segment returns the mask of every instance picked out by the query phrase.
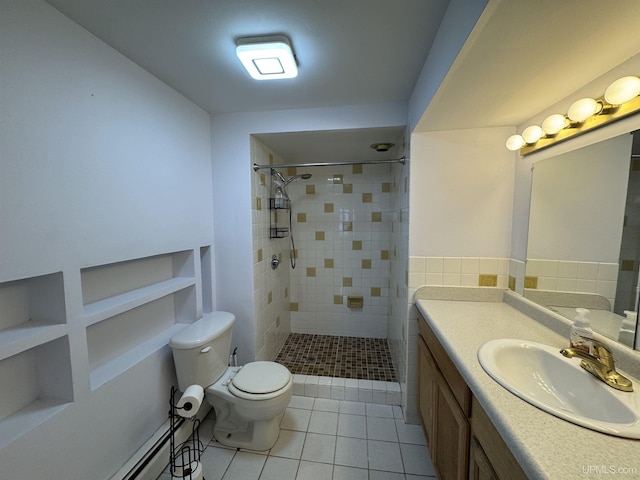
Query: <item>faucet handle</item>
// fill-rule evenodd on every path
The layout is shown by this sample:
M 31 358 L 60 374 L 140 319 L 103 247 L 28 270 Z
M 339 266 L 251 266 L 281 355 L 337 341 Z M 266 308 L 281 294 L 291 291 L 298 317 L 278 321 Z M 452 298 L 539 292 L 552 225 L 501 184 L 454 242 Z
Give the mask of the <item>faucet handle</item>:
M 612 351 L 603 343 L 597 340 L 593 339 L 588 339 L 592 345 L 592 349 L 591 354 L 598 359 L 604 364 L 608 366 L 610 369 L 614 369 L 614 359 Z

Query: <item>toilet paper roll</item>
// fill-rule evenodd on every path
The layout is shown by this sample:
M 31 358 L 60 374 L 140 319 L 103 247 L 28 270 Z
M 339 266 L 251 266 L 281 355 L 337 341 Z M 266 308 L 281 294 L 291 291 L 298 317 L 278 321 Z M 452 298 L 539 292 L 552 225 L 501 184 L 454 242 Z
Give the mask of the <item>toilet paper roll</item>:
M 204 389 L 199 385 L 192 385 L 187 388 L 182 396 L 179 400 L 176 406 L 177 412 L 181 417 L 190 418 L 195 416 L 201 405 L 204 398 Z
M 173 470 L 172 475 L 172 480 L 203 480 L 203 472 L 202 465 L 199 461 L 194 461 L 187 467 L 182 467 L 178 466 Z

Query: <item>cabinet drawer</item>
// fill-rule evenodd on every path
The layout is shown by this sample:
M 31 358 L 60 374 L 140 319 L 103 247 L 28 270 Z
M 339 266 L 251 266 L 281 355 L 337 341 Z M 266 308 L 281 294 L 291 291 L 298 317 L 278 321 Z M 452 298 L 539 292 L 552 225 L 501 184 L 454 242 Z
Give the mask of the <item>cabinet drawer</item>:
M 469 416 L 471 412 L 471 392 L 462 376 L 459 372 L 442 345 L 426 322 L 426 321 L 419 313 L 418 317 L 419 331 L 423 338 L 442 374 L 450 387 L 452 392 L 465 415 Z
M 482 449 L 492 466 L 498 479 L 503 480 L 527 480 L 527 476 L 524 473 L 516 460 L 511 453 L 508 447 L 475 397 L 472 399 L 471 429 L 472 435 L 477 439 Z

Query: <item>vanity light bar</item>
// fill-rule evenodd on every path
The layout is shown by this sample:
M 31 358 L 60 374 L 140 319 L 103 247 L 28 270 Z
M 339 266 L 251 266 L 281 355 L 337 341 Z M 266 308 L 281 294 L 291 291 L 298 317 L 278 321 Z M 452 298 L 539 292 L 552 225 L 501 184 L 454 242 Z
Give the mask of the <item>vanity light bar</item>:
M 506 142 L 507 149 L 514 151 L 519 150 L 521 155 L 526 155 L 628 116 L 640 112 L 640 78 L 635 76 L 627 76 L 614 81 L 606 90 L 604 95 L 598 99 L 584 98 L 576 101 L 570 106 L 566 115 L 558 114 L 551 115 L 544 120 L 541 126 L 533 125 L 526 128 L 521 134 L 510 136 Z

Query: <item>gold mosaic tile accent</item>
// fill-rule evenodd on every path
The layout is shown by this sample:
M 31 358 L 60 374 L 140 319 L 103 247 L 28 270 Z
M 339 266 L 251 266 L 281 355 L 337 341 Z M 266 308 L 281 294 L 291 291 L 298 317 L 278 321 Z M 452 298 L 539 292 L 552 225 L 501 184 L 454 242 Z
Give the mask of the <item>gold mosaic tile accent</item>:
M 256 210 L 260 211 L 261 209 L 262 211 L 262 199 L 261 197 L 257 197 L 256 200 Z
M 343 296 L 339 295 L 334 295 L 333 298 L 333 304 L 338 305 L 342 305 L 343 303 Z
M 341 174 L 334 174 L 332 179 L 332 183 L 335 184 L 343 184 L 344 178 L 345 177 Z
M 372 193 L 362 193 L 362 203 L 372 203 Z
M 298 213 L 297 214 L 297 222 L 300 223 L 304 223 L 308 220 L 307 219 L 306 213 L 302 212 Z
M 389 260 L 389 250 L 381 250 L 380 253 L 380 259 L 383 260 Z
M 382 212 L 371 212 L 371 222 L 381 222 L 382 220 Z
M 353 193 L 353 184 L 343 184 L 343 193 L 345 194 L 349 194 Z
M 323 231 L 316 231 L 315 234 L 315 239 L 318 241 L 324 241 L 325 239 L 325 232 Z
M 287 175 L 289 176 L 293 176 L 297 175 L 297 168 L 295 167 L 288 167 L 287 170 Z
M 334 259 L 332 258 L 325 258 L 324 261 L 324 268 L 334 268 Z
M 294 312 L 300 311 L 299 310 L 299 306 L 298 302 L 290 302 L 289 307 L 289 311 Z
M 352 241 L 352 250 L 362 250 L 362 241 L 360 240 L 356 240 Z
M 324 212 L 327 213 L 333 213 L 334 211 L 334 204 L 332 203 L 325 203 L 324 206 Z
M 372 260 L 370 259 L 362 259 L 361 264 L 361 268 L 364 269 L 371 269 L 372 267 Z
M 381 288 L 379 287 L 371 287 L 371 296 L 374 297 L 380 297 L 381 295 Z
M 261 186 L 265 186 L 266 184 L 266 178 L 264 173 L 260 173 L 259 176 L 260 180 L 259 183 Z
M 306 270 L 306 276 L 309 277 L 316 277 L 316 268 L 314 267 L 307 267 Z
M 307 184 L 309 185 L 306 185 L 306 194 L 310 195 L 314 195 L 316 193 L 315 190 L 315 185 L 311 184 Z
M 271 304 L 273 300 L 273 295 L 271 291 L 269 292 L 268 293 L 268 304 Z
M 349 232 L 353 231 L 353 222 L 343 222 L 342 225 L 342 231 Z
M 536 276 L 525 276 L 524 283 L 524 288 L 533 289 L 537 289 L 538 277 Z
M 362 174 L 363 172 L 363 165 L 353 165 L 352 172 L 354 174 Z
M 382 182 L 382 192 L 385 193 L 390 193 L 392 189 L 392 184 L 388 182 L 384 182 L 383 184 Z
M 258 249 L 257 254 L 257 260 L 258 262 L 262 262 L 263 260 L 263 251 L 262 249 Z
M 508 288 L 513 291 L 515 291 L 516 287 L 516 278 L 513 276 L 509 275 L 508 280 Z
M 353 279 L 350 277 L 343 277 L 343 287 L 351 287 L 353 282 Z

